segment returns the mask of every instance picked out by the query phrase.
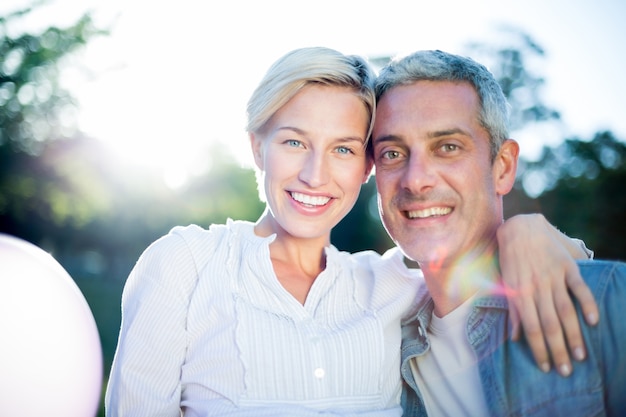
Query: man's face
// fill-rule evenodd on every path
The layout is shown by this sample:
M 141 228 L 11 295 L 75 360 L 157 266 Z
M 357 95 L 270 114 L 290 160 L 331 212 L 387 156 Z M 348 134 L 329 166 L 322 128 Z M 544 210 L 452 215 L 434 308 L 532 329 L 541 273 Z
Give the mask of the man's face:
M 407 256 L 419 262 L 425 267 L 446 266 L 475 250 L 483 250 L 494 243 L 495 232 L 502 220 L 502 195 L 509 191 L 514 181 L 518 147 L 514 141 L 506 141 L 493 164 L 490 158 L 490 136 L 478 121 L 479 108 L 478 95 L 469 83 L 456 83 L 445 81 L 420 81 L 409 85 L 395 87 L 385 93 L 378 104 L 373 135 L 373 143 L 380 213 L 385 227 L 392 238 Z

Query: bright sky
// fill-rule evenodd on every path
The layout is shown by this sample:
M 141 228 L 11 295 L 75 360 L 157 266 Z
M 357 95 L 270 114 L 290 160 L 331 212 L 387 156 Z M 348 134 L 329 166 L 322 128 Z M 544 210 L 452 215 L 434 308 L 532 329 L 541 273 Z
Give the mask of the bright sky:
M 626 62 L 626 2 L 619 0 L 519 0 L 450 1 L 392 0 L 319 0 L 312 2 L 285 0 L 210 1 L 206 0 L 147 1 L 135 0 L 58 0 L 27 22 L 32 25 L 71 24 L 88 7 L 94 11 L 98 23 L 105 25 L 114 22 L 112 36 L 91 42 L 78 62 L 92 73 L 74 71 L 67 74 L 66 81 L 81 103 L 80 125 L 83 130 L 117 148 L 128 159 L 163 168 L 171 183 L 175 184 L 207 160 L 201 148 L 211 143 L 224 144 L 243 165 L 250 165 L 249 148 L 244 130 L 246 102 L 256 84 L 273 61 L 291 49 L 314 45 L 328 46 L 346 53 L 374 56 L 404 54 L 420 49 L 440 49 L 460 53 L 465 42 L 494 40 L 496 24 L 509 24 L 526 31 L 546 50 L 547 58 L 540 73 L 546 77 L 543 99 L 547 104 L 561 111 L 566 127 L 559 131 L 516 132 L 524 156 L 534 158 L 542 144 L 554 145 L 565 135 L 576 135 L 585 139 L 602 129 L 611 129 L 620 139 L 626 139 L 626 81 L 623 75 Z M 20 0 L 4 0 L 0 13 L 29 2 Z

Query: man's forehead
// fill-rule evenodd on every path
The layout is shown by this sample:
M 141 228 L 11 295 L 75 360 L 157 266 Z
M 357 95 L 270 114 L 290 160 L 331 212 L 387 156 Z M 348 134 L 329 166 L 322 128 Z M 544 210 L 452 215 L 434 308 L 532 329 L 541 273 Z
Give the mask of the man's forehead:
M 478 95 L 472 85 L 468 82 L 432 81 L 424 80 L 392 87 L 382 95 L 378 102 L 375 122 L 379 124 L 387 124 L 387 122 L 396 122 L 410 120 L 416 111 L 426 117 L 444 114 L 454 108 L 455 116 L 462 117 L 479 111 L 480 105 Z
M 425 93 L 431 92 L 439 96 L 462 95 L 466 95 L 473 98 L 478 98 L 477 92 L 473 84 L 468 81 L 460 80 L 418 80 L 396 85 L 388 89 L 380 96 L 378 101 L 379 105 L 392 101 L 399 98 L 411 99 L 416 100 L 420 100 Z
M 411 141 L 417 137 L 424 139 L 433 139 L 452 136 L 463 136 L 467 137 L 489 135 L 479 121 L 479 114 L 480 108 L 477 95 L 472 85 L 467 82 L 435 81 L 420 81 L 409 84 L 393 87 L 379 101 L 372 139 L 374 145 L 381 142 L 394 142 L 399 144 L 406 141 Z

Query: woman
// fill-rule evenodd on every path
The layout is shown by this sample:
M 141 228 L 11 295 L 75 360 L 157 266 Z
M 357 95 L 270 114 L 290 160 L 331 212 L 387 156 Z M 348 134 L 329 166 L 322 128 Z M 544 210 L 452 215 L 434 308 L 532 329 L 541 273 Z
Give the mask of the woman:
M 268 204 L 256 223 L 229 220 L 226 225 L 213 225 L 207 230 L 194 226 L 175 228 L 143 252 L 124 289 L 122 327 L 106 396 L 107 413 L 112 416 L 226 416 L 316 416 L 322 414 L 373 416 L 399 416 L 400 379 L 399 374 L 400 319 L 411 311 L 423 282 L 418 274 L 412 279 L 397 274 L 377 281 L 369 265 L 381 259 L 373 251 L 354 255 L 339 251 L 330 244 L 330 231 L 351 209 L 373 166 L 365 152 L 374 113 L 373 72 L 363 59 L 323 48 L 306 48 L 293 51 L 275 62 L 250 99 L 248 131 L 258 173 L 259 192 Z

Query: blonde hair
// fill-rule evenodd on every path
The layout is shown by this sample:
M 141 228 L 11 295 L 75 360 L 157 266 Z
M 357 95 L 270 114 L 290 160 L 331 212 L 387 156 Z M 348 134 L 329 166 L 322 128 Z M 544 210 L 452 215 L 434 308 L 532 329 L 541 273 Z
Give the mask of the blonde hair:
M 247 107 L 247 124 L 246 129 L 249 133 L 261 131 L 274 114 L 281 108 L 304 87 L 309 84 L 315 83 L 332 86 L 345 86 L 353 89 L 366 107 L 370 118 L 366 139 L 370 136 L 375 114 L 375 98 L 374 87 L 375 75 L 371 67 L 364 58 L 354 55 L 345 55 L 332 49 L 321 47 L 309 47 L 293 50 L 276 61 L 269 69 L 249 100 Z

